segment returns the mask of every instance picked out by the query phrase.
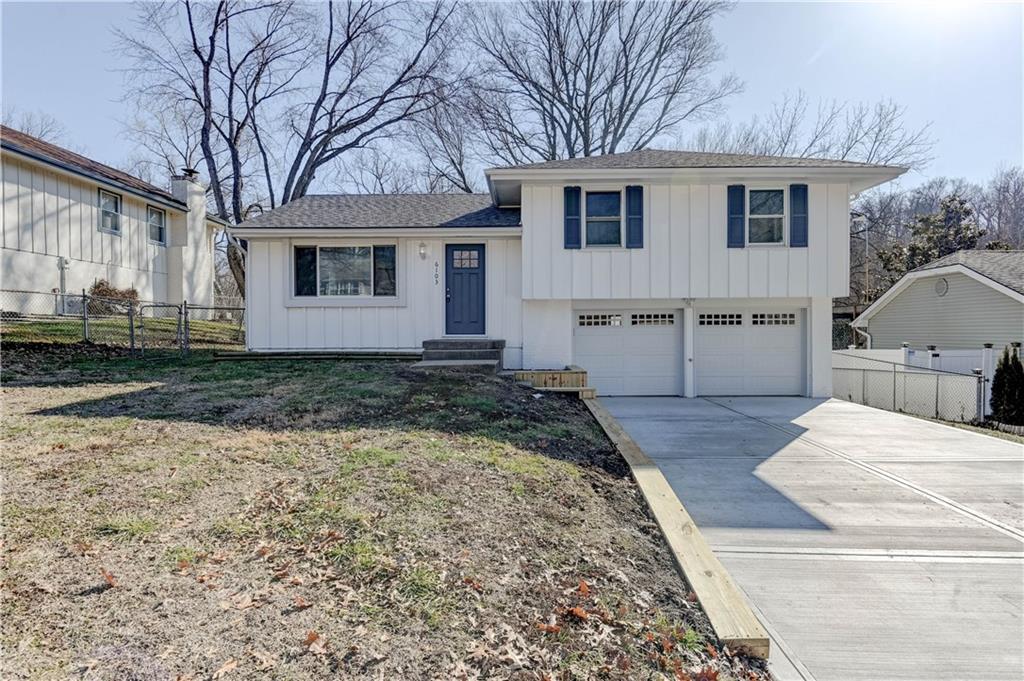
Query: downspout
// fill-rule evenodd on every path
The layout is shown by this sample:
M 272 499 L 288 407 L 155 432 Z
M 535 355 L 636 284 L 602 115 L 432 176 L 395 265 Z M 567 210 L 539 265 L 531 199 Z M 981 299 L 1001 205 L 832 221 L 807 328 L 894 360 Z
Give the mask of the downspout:
M 872 349 L 872 337 L 870 333 L 859 327 L 851 326 L 854 330 L 856 332 L 864 336 L 866 340 L 866 349 Z

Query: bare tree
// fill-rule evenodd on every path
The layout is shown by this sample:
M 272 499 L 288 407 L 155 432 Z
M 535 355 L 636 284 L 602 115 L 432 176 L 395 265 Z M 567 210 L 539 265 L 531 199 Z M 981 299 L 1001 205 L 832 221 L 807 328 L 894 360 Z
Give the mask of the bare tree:
M 167 178 L 184 167 L 196 168 L 202 160 L 198 132 L 190 123 L 189 118 L 192 109 L 187 103 L 179 102 L 170 107 L 142 115 L 137 115 L 125 123 L 125 127 L 138 148 L 138 152 L 126 162 L 126 170 L 154 184 L 157 177 Z
M 4 106 L 2 118 L 3 125 L 40 139 L 53 143 L 61 143 L 67 138 L 67 130 L 63 123 L 48 113 L 41 111 L 21 111 L 14 106 Z
M 454 8 L 440 1 L 427 6 L 409 2 L 376 3 L 368 1 L 308 6 L 285 0 L 194 2 L 183 0 L 177 3 L 141 4 L 137 21 L 146 32 L 118 31 L 120 45 L 131 60 L 128 69 L 139 110 L 150 113 L 144 124 L 133 126 L 157 157 L 173 158 L 188 166 L 200 160 L 208 177 L 213 212 L 233 223 L 306 194 L 322 168 L 334 168 L 348 151 L 361 149 L 392 134 L 402 124 L 437 105 L 448 68 L 448 43 Z M 227 256 L 244 291 L 240 244 L 228 243 Z M 193 160 L 193 147 L 179 148 L 168 142 L 175 137 L 197 142 L 198 159 Z M 181 111 L 173 120 L 177 135 L 165 126 L 167 110 Z
M 709 72 L 721 56 L 711 32 L 711 21 L 726 5 L 709 0 L 680 0 L 676 2 L 628 2 L 621 0 L 598 2 L 541 0 L 496 5 L 474 11 L 471 36 L 482 62 L 479 71 L 483 74 L 474 90 L 473 108 L 489 153 L 507 163 L 592 155 L 642 148 L 689 121 L 714 112 L 721 101 L 740 88 L 732 75 L 715 81 Z
M 454 5 L 437 2 L 425 8 L 413 3 L 375 3 L 366 0 L 344 4 L 339 8 L 328 2 L 325 34 L 319 44 L 317 81 L 311 102 L 294 107 L 289 126 L 295 143 L 281 195 L 282 204 L 306 194 L 320 169 L 338 159 L 346 152 L 366 146 L 392 132 L 397 126 L 438 105 L 445 83 L 443 76 L 447 70 Z
M 339 178 L 334 184 L 342 191 L 348 193 L 377 194 L 386 194 L 407 193 L 415 191 L 419 188 L 419 177 L 416 169 L 396 159 L 398 154 L 376 148 L 358 150 L 346 158 Z
M 999 168 L 986 186 L 978 193 L 974 205 L 980 220 L 987 230 L 987 241 L 998 241 L 1016 249 L 1024 249 L 1024 169 L 1020 166 Z
M 413 135 L 422 156 L 429 190 L 435 192 L 457 192 L 472 193 L 476 190 L 474 182 L 475 140 L 479 130 L 473 127 L 469 108 L 465 100 L 455 95 L 446 96 L 444 103 L 420 116 L 413 124 Z
M 700 129 L 686 146 L 701 151 L 801 157 L 824 157 L 870 163 L 921 168 L 931 160 L 931 150 L 934 145 L 929 133 L 929 124 L 919 128 L 908 127 L 905 108 L 891 101 L 884 101 L 871 105 L 860 103 L 822 102 L 812 111 L 805 92 L 799 91 L 794 94 L 786 94 L 763 118 L 755 117 L 749 121 L 737 124 L 726 122 Z

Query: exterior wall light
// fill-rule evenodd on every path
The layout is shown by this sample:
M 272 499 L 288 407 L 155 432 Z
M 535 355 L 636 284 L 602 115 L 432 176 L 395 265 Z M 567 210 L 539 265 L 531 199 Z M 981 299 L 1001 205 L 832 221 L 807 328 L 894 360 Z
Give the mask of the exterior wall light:
M 426 244 L 424 242 L 420 242 L 418 249 L 419 255 L 421 259 L 426 260 L 428 252 Z

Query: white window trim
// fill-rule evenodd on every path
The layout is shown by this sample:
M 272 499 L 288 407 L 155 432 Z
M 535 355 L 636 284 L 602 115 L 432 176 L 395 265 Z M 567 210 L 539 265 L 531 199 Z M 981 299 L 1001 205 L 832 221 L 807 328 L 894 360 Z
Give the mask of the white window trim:
M 147 204 L 146 209 L 146 230 L 149 243 L 156 245 L 163 246 L 167 246 L 168 228 L 168 218 L 166 210 L 152 205 Z M 150 220 L 150 211 L 155 211 L 160 212 L 163 216 L 163 240 L 155 240 L 150 237 L 150 229 L 151 225 Z
M 122 218 L 124 217 L 123 210 L 123 198 L 120 194 L 100 188 L 97 195 L 98 223 L 98 231 L 120 237 L 123 232 Z M 118 216 L 118 230 L 107 229 L 103 227 L 103 217 L 105 210 L 102 206 L 104 195 L 114 197 L 117 201 L 118 210 L 115 212 Z
M 592 250 L 620 250 L 624 248 L 625 238 L 625 199 L 623 187 L 590 187 L 582 190 L 581 206 L 582 228 L 582 244 L 585 249 Z M 588 218 L 586 196 L 591 193 L 618 193 L 620 206 L 619 215 L 619 245 L 607 244 L 598 244 L 590 245 L 587 238 L 588 234 L 587 227 Z M 598 217 L 596 221 L 613 222 L 609 219 Z
M 745 189 L 746 194 L 745 198 L 746 206 L 745 217 L 746 243 L 747 247 L 764 248 L 776 248 L 789 247 L 789 217 L 790 211 L 788 186 L 770 185 L 748 185 Z M 781 216 L 777 214 L 753 216 L 750 209 L 750 191 L 781 191 L 783 196 L 783 212 Z M 778 242 L 753 242 L 750 237 L 750 217 L 761 218 L 782 217 L 782 240 Z
M 334 308 L 357 307 L 405 307 L 406 274 L 404 264 L 402 247 L 396 239 L 324 240 L 307 240 L 295 239 L 289 241 L 285 254 L 288 266 L 284 269 L 288 274 L 285 283 L 286 290 L 285 307 L 317 307 Z M 395 246 L 396 274 L 396 296 L 379 296 L 367 295 L 353 296 L 333 295 L 319 295 L 320 273 L 319 247 L 372 247 L 374 246 Z M 295 296 L 295 265 L 294 252 L 297 247 L 317 247 L 316 296 Z M 371 254 L 371 289 L 372 285 L 372 252 Z

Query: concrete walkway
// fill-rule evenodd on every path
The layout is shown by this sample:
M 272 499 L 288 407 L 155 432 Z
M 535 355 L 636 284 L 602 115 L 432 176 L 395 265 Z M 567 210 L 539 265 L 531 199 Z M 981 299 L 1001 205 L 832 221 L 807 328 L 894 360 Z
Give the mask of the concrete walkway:
M 1019 681 L 1024 673 L 1024 445 L 837 400 L 790 398 L 604 398 L 600 400 L 659 467 L 722 561 L 745 592 L 774 640 L 770 665 L 780 679 L 816 679 L 820 681 L 970 679 Z

